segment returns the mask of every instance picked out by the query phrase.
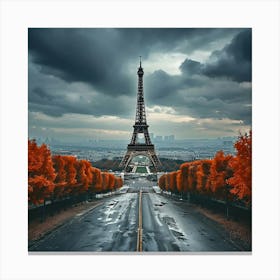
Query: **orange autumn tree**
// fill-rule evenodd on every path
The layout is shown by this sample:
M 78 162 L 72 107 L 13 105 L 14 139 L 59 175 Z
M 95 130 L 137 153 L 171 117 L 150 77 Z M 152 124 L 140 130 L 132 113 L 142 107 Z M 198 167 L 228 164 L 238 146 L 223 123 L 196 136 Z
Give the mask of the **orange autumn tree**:
M 181 184 L 182 184 L 181 188 L 184 193 L 190 192 L 189 191 L 189 186 L 188 182 L 189 172 L 190 164 L 189 162 L 185 162 L 187 163 L 183 163 L 180 167 L 181 173 L 181 180 L 182 180 Z
M 189 191 L 192 193 L 196 193 L 197 191 L 197 171 L 199 164 L 200 166 L 200 161 L 193 161 L 195 162 L 191 162 L 189 167 L 188 182 Z
M 209 176 L 207 184 L 208 183 L 211 190 L 217 197 L 223 199 L 227 199 L 229 186 L 227 182 L 227 178 L 228 179 L 232 176 L 232 172 L 233 172 L 230 166 L 229 167 L 229 162 L 232 158 L 232 155 L 225 155 L 223 151 L 218 151 L 215 156 L 211 165 Z
M 237 141 L 234 145 L 237 151 L 237 155 L 230 161 L 230 165 L 234 172 L 233 177 L 228 179 L 228 183 L 232 186 L 231 193 L 235 195 L 240 199 L 243 199 L 247 204 L 251 204 L 252 188 L 252 131 L 250 131 L 249 134 L 240 135 Z
M 248 134 L 240 135 L 234 146 L 237 152 L 236 156 L 229 155 L 225 155 L 223 151 L 218 151 L 212 160 L 207 159 L 184 163 L 180 166 L 180 170 L 176 171 L 176 184 L 174 183 L 173 172 L 162 175 L 159 179 L 158 183 L 160 188 L 164 190 L 169 190 L 173 192 L 181 192 L 186 194 L 195 193 L 202 194 L 224 200 L 228 203 L 231 200 L 238 199 L 243 201 L 249 206 L 251 205 L 252 187 L 252 130 Z
M 52 157 L 52 158 L 55 170 L 56 170 L 57 175 L 54 182 L 55 186 L 54 191 L 54 197 L 57 198 L 62 197 L 64 194 L 64 188 L 66 185 L 66 176 L 67 174 L 65 168 L 66 162 L 64 158 L 65 157 L 60 155 L 56 155 Z
M 43 161 L 43 158 L 41 152 L 40 154 L 40 149 L 37 145 L 36 141 L 34 139 L 32 140 L 28 140 L 28 176 L 34 176 L 39 170 L 42 165 Z
M 72 156 L 64 156 L 65 163 L 66 179 L 66 186 L 65 193 L 68 194 L 76 193 L 77 175 L 76 165 L 77 163 L 76 157 Z
M 102 177 L 102 191 L 104 192 L 108 189 L 109 181 L 109 173 L 105 172 L 103 172 L 101 173 Z
M 114 189 L 118 189 L 122 187 L 123 185 L 123 181 L 121 177 L 115 177 L 115 182 Z
M 182 193 L 182 174 L 181 170 L 178 170 L 176 173 L 176 181 L 177 191 L 180 193 Z
M 101 192 L 102 190 L 102 178 L 101 171 L 98 169 L 94 167 L 91 167 L 91 171 L 92 175 L 93 175 L 91 184 L 89 188 L 90 192 L 94 193 L 95 192 Z
M 170 191 L 173 192 L 177 192 L 176 177 L 177 174 L 175 170 L 174 172 L 169 173 L 169 183 Z
M 107 186 L 108 190 L 112 191 L 114 189 L 115 183 L 115 176 L 113 174 L 109 173 L 108 188 Z
M 159 179 L 158 183 L 159 187 L 163 190 L 166 190 L 166 185 L 165 184 L 166 178 L 166 174 L 163 174 Z
M 201 193 L 203 193 L 202 186 L 202 179 L 204 175 L 202 165 L 202 163 L 200 163 L 197 168 L 196 172 L 197 182 L 197 190 Z
M 212 166 L 212 160 L 208 159 L 204 159 L 206 160 L 201 160 L 200 163 L 197 168 L 197 175 L 196 173 L 197 179 L 197 190 L 202 194 L 208 194 L 207 181 L 210 174 L 211 164 Z
M 56 177 L 55 168 L 54 170 L 52 158 L 50 150 L 45 143 L 41 145 L 40 149 L 43 155 L 43 161 L 42 165 L 40 169 L 41 174 L 46 178 L 54 185 L 53 183 Z
M 51 197 L 54 187 L 54 182 L 56 175 L 52 160 L 50 151 L 45 143 L 38 147 L 35 140 L 28 140 L 28 197 L 31 202 L 35 204 L 39 204 L 45 202 L 45 199 Z
M 170 185 L 171 179 L 170 173 L 167 173 L 165 177 L 165 187 L 166 191 L 171 191 L 171 185 L 170 187 L 171 183 Z
M 105 192 L 117 189 L 123 186 L 123 180 L 119 177 L 117 177 L 112 174 L 106 172 L 102 173 L 99 169 L 93 167 L 89 161 L 85 160 L 77 160 L 77 158 L 73 156 L 54 155 L 53 158 L 49 149 L 46 144 L 38 146 L 35 140 L 28 140 L 28 200 L 34 204 L 44 203 L 46 199 L 54 199 L 78 195 L 88 194 L 92 195 L 98 192 Z
M 91 165 L 89 161 L 85 160 L 80 160 L 76 162 L 77 178 L 77 189 L 78 193 L 86 193 L 93 178 L 93 175 L 91 171 Z

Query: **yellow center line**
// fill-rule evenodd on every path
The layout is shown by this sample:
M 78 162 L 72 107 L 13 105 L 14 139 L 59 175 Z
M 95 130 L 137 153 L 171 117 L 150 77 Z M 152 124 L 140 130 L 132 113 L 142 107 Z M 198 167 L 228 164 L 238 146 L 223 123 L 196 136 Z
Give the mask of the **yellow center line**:
M 142 230 L 143 232 L 142 227 L 142 190 L 140 190 L 139 195 L 139 201 L 138 218 L 138 225 L 137 242 L 137 246 L 136 251 L 141 252 L 142 250 Z

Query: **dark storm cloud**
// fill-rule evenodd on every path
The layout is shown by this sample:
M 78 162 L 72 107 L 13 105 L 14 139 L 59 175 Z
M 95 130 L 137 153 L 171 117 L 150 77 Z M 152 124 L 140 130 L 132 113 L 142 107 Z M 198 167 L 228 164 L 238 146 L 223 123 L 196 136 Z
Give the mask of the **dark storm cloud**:
M 115 115 L 125 117 L 129 113 L 131 113 L 131 107 L 132 101 L 129 97 L 125 96 L 118 96 L 118 103 L 116 100 L 105 95 L 97 95 L 99 96 L 94 98 L 77 94 L 76 98 L 73 101 L 70 97 L 69 99 L 67 94 L 63 95 L 53 95 L 40 88 L 36 88 L 30 92 L 30 99 L 33 99 L 29 103 L 29 110 L 36 112 L 42 112 L 47 115 L 54 116 L 58 117 L 68 113 L 85 114 L 97 116 L 108 115 Z
M 202 66 L 202 64 L 200 62 L 189 59 L 187 59 L 181 64 L 180 69 L 184 74 L 190 75 L 197 74 L 201 74 Z
M 124 117 L 131 114 L 135 110 L 135 106 L 130 105 L 136 103 L 135 97 L 130 97 L 125 95 L 121 95 L 116 99 L 108 95 L 97 92 L 85 83 L 79 83 L 75 82 L 69 83 L 58 78 L 52 75 L 47 75 L 39 71 L 37 66 L 32 63 L 29 63 L 29 76 L 28 81 L 29 93 L 28 97 L 29 101 L 29 110 L 35 112 L 42 112 L 47 115 L 58 117 L 68 113 L 85 114 L 98 116 L 105 115 L 116 115 Z
M 199 75 L 194 76 L 191 78 L 184 77 L 185 71 L 182 75 L 172 76 L 166 73 L 159 72 L 159 74 L 150 76 L 147 80 L 148 93 L 146 94 L 149 105 L 156 105 L 171 106 L 176 109 L 177 112 L 183 115 L 187 115 L 198 118 L 214 118 L 218 119 L 223 118 L 227 118 L 237 120 L 241 120 L 246 124 L 251 124 L 251 107 L 249 106 L 252 102 L 251 97 L 251 85 L 246 86 L 233 81 L 211 79 L 207 77 Z
M 207 49 L 210 45 L 219 40 L 228 36 L 231 37 L 240 31 L 240 29 L 227 29 L 219 28 L 221 29 L 211 28 L 141 28 L 137 29 L 129 28 L 117 29 L 124 43 L 125 42 L 129 42 L 129 44 L 125 44 L 123 47 L 130 52 L 135 53 L 135 48 L 138 52 L 143 50 L 143 57 L 146 58 L 150 51 L 162 51 L 179 50 L 186 54 L 190 54 L 198 49 Z
M 203 64 L 197 61 L 192 60 L 187 58 L 181 65 L 180 68 L 183 74 L 191 75 L 196 74 L 201 74 L 205 75 L 209 77 L 222 77 L 226 78 L 231 79 L 238 82 L 251 82 L 252 66 L 251 60 L 252 58 L 252 49 L 251 34 L 251 30 L 246 30 L 239 33 L 234 37 L 230 43 L 226 45 L 223 49 L 213 51 L 207 63 Z
M 144 83 L 146 103 L 149 107 L 159 105 L 174 107 L 178 113 L 200 118 L 228 118 L 251 123 L 251 92 L 251 87 L 243 87 L 239 82 L 251 80 L 251 30 L 228 29 L 148 29 L 29 29 L 29 110 L 35 112 L 42 112 L 47 115 L 60 116 L 69 113 L 99 116 L 106 115 L 114 115 L 123 117 L 134 116 L 137 86 L 136 70 L 138 62 L 138 56 L 142 55 L 145 69 L 145 60 L 155 53 L 166 53 L 179 52 L 185 54 L 187 59 L 180 66 L 181 74 L 175 75 L 168 74 L 163 67 L 149 75 L 145 74 Z M 200 50 L 208 50 L 213 49 L 212 55 L 206 63 L 200 62 L 191 58 L 194 52 Z
M 74 82 L 79 81 L 86 82 L 94 86 L 97 90 L 101 90 L 107 94 L 112 95 L 116 95 L 129 94 L 131 90 L 132 85 L 128 76 L 124 70 L 122 60 L 124 54 L 122 48 L 120 48 L 120 37 L 114 30 L 108 29 L 103 30 L 99 29 L 95 30 L 91 36 L 87 30 L 73 29 L 29 29 L 29 48 L 34 63 L 39 64 L 43 73 L 50 74 L 54 74 L 59 77 L 68 82 Z
M 107 94 L 116 96 L 125 94 L 128 95 L 134 92 L 134 86 L 128 74 L 127 63 L 131 61 L 137 61 L 138 56 L 142 55 L 145 60 L 152 51 L 165 51 L 183 48 L 186 53 L 190 53 L 196 49 L 197 43 L 206 47 L 214 41 L 223 36 L 236 32 L 235 29 L 164 29 L 157 28 L 141 29 L 70 29 L 29 29 L 29 36 L 28 38 L 29 50 L 32 55 L 34 63 L 41 65 L 41 71 L 47 73 L 53 73 L 63 79 L 70 82 L 75 81 L 87 82 L 97 89 Z
M 45 91 L 46 90 L 39 87 L 35 87 L 31 92 L 31 96 L 30 96 L 33 101 L 37 103 L 42 103 L 51 102 L 53 100 L 53 96 L 49 94 Z
M 251 109 L 252 98 L 251 95 L 251 85 L 242 82 L 251 82 L 251 30 L 246 30 L 237 34 L 230 43 L 223 48 L 212 53 L 210 61 L 215 61 L 204 64 L 188 58 L 180 65 L 181 75 L 172 76 L 167 73 L 159 70 L 147 78 L 147 87 L 149 91 L 148 101 L 152 104 L 158 104 L 166 106 L 172 105 L 181 114 L 185 114 L 199 118 L 214 118 L 218 119 L 225 118 L 240 120 L 250 125 L 252 120 Z M 215 79 L 211 78 L 215 75 Z
M 170 75 L 164 71 L 162 70 L 158 70 L 146 78 L 147 97 L 150 101 L 151 99 L 156 100 L 161 100 L 166 98 L 171 99 L 174 97 L 174 94 L 180 87 L 182 85 L 180 76 L 174 76 Z M 151 96 L 151 98 L 148 97 Z
M 239 82 L 246 81 L 251 81 L 252 64 L 251 63 L 252 53 L 251 30 L 245 30 L 234 37 L 230 44 L 226 45 L 223 49 L 213 52 L 210 58 L 215 62 L 206 64 L 203 73 L 210 77 L 226 77 L 234 80 Z

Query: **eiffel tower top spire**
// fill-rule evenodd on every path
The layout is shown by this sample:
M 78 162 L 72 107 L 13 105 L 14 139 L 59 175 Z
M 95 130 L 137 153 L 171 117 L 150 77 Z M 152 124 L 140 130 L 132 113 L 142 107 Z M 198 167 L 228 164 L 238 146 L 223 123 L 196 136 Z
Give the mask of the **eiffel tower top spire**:
M 144 71 L 141 64 L 141 55 L 140 58 L 140 67 L 139 67 L 137 72 L 138 76 L 138 86 L 137 101 L 136 116 L 135 121 L 135 125 L 142 126 L 148 126 L 147 123 L 146 119 L 145 106 L 144 98 L 143 85 L 143 81 Z
M 137 74 L 138 74 L 139 78 L 143 77 L 144 73 L 141 63 L 142 62 L 141 59 L 141 55 L 140 57 L 140 66 L 139 66 Z

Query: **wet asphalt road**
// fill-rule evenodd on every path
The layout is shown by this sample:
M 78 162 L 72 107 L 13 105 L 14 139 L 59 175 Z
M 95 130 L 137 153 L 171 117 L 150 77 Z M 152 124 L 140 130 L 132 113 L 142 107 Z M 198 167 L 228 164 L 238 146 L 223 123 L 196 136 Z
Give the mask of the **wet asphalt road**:
M 98 252 L 102 251 L 109 252 L 121 252 L 136 251 L 137 245 L 139 195 L 139 191 L 142 190 L 142 245 L 143 251 L 157 252 L 162 251 L 182 251 L 203 252 L 240 251 L 240 249 L 228 239 L 228 234 L 218 225 L 197 211 L 189 204 L 184 201 L 176 200 L 172 198 L 164 196 L 155 192 L 153 188 L 154 183 L 147 180 L 143 177 L 127 180 L 127 188 L 123 188 L 119 194 L 100 199 L 100 204 L 87 212 L 78 214 L 71 220 L 49 234 L 30 247 L 28 251 L 81 251 Z

